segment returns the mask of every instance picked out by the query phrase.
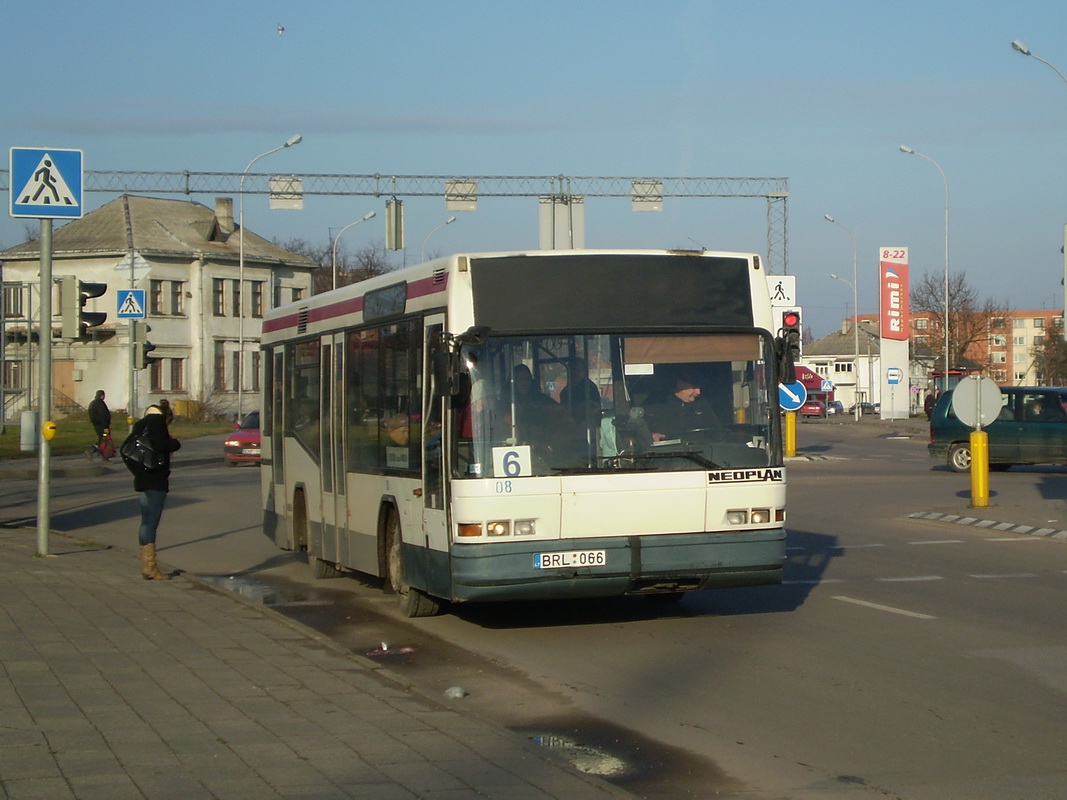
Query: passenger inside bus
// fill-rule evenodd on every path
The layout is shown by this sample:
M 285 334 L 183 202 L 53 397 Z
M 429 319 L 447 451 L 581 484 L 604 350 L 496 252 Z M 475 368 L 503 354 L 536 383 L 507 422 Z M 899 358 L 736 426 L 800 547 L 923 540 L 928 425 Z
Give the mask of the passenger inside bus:
M 577 424 L 591 430 L 599 430 L 601 413 L 601 396 L 596 384 L 588 377 L 588 365 L 585 359 L 575 358 L 570 364 L 567 383 L 560 392 L 560 404 Z

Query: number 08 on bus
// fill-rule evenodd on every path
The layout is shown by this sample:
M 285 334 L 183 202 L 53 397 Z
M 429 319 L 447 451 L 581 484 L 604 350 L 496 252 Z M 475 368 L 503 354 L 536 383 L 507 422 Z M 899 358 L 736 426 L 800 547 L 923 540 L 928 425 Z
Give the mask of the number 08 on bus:
M 586 250 L 459 254 L 430 261 L 272 309 L 263 323 L 262 476 L 265 533 L 281 548 L 305 552 L 317 578 L 355 571 L 380 578 L 408 617 L 435 614 L 446 603 L 631 595 L 678 597 L 689 591 L 781 583 L 785 549 L 785 476 L 778 384 L 794 382 L 793 352 L 773 322 L 765 270 L 759 255 L 727 252 Z

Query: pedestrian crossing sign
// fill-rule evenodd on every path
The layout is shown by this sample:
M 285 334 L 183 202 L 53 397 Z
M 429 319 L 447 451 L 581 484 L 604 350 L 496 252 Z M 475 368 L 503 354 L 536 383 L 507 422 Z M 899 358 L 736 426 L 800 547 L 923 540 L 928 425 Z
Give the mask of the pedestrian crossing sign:
M 25 148 L 11 147 L 9 166 L 10 216 L 15 217 L 76 219 L 83 217 L 83 152 L 79 150 L 52 148 Z
M 117 319 L 143 319 L 146 317 L 145 308 L 145 298 L 146 294 L 145 290 L 127 289 L 117 291 Z

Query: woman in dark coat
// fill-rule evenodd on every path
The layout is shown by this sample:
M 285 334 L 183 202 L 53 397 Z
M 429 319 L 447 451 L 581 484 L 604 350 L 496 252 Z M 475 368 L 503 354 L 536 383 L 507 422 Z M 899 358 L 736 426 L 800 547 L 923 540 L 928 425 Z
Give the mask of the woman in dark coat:
M 140 493 L 141 522 L 138 535 L 143 576 L 145 580 L 169 580 L 170 576 L 159 571 L 156 559 L 156 534 L 169 488 L 170 454 L 180 448 L 180 442 L 169 434 L 166 418 L 162 409 L 156 405 L 150 405 L 142 418 L 135 423 L 130 436 L 145 436 L 154 451 L 163 455 L 162 469 L 151 472 L 131 467 L 134 477 L 134 490 Z

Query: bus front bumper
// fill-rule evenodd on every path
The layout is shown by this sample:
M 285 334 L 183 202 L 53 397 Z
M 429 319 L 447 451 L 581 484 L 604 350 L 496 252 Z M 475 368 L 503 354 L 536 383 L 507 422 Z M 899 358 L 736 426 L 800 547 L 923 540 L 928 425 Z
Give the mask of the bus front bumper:
M 699 533 L 518 542 L 473 544 L 453 544 L 450 554 L 453 601 L 488 601 L 653 594 L 775 584 L 781 583 L 785 554 L 785 530 L 775 529 L 739 533 Z

